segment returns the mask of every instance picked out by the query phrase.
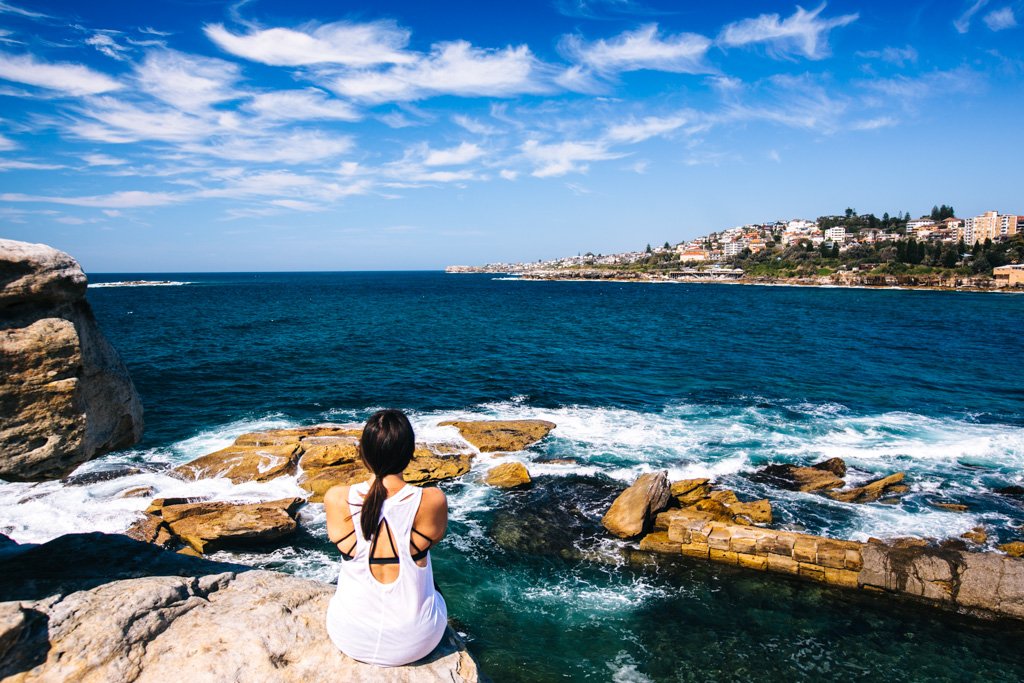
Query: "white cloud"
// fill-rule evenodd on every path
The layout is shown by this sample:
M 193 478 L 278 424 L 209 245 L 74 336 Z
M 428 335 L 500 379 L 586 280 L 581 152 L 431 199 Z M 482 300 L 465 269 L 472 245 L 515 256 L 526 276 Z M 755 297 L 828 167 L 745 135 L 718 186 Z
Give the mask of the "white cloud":
M 360 24 L 338 22 L 302 29 L 275 28 L 251 31 L 247 34 L 234 34 L 220 24 L 212 24 L 204 27 L 205 34 L 221 48 L 234 55 L 265 64 L 277 66 L 298 66 L 324 64 L 337 64 L 354 67 L 362 67 L 380 64 L 399 64 L 412 62 L 415 57 L 403 51 L 409 40 L 409 32 L 388 21 Z
M 963 34 L 968 32 L 970 27 L 970 23 L 974 15 L 979 11 L 987 4 L 989 0 L 975 0 L 953 23 L 954 27 L 959 33 Z
M 0 135 L 0 151 L 7 151 L 15 149 L 19 146 L 12 140 L 4 135 Z
M 503 179 L 513 181 L 517 179 L 519 174 L 518 172 L 513 170 L 507 169 L 503 169 L 499 171 L 499 176 Z
M 828 55 L 828 33 L 833 29 L 847 25 L 859 19 L 859 14 L 855 13 L 828 19 L 818 18 L 827 5 L 823 3 L 817 8 L 809 12 L 798 6 L 794 14 L 783 21 L 778 14 L 764 14 L 757 17 L 728 24 L 722 31 L 718 39 L 719 44 L 729 47 L 734 47 L 766 42 L 776 55 L 785 55 L 791 53 L 802 53 L 810 59 L 819 59 Z
M 410 64 L 397 65 L 383 71 L 371 70 L 345 73 L 328 81 L 327 86 L 340 95 L 373 103 L 419 99 L 428 95 L 449 94 L 469 97 L 476 96 L 504 97 L 527 93 L 537 93 L 549 90 L 535 79 L 536 60 L 526 45 L 495 50 L 477 48 L 464 41 L 434 44 L 431 53 Z
M 286 199 L 277 199 L 270 202 L 272 205 L 298 211 L 309 212 L 322 211 L 326 208 L 314 203 L 302 200 Z
M 124 143 L 152 140 L 168 142 L 180 142 L 204 138 L 217 130 L 217 126 L 205 119 L 173 109 L 135 106 L 110 97 L 92 98 L 80 112 L 90 120 L 78 120 L 70 126 L 70 131 L 80 137 L 101 142 Z
M 547 144 L 531 139 L 522 145 L 521 150 L 525 158 L 536 165 L 532 175 L 540 178 L 564 175 L 571 172 L 586 172 L 589 167 L 585 162 L 620 158 L 626 155 L 609 151 L 605 143 L 600 141 L 581 141 Z
M 239 74 L 238 65 L 218 59 L 195 56 L 167 49 L 150 51 L 142 64 L 136 67 L 136 79 L 140 88 L 152 96 L 184 111 L 192 111 L 220 102 L 237 98 L 239 94 L 232 89 Z
M 0 78 L 11 81 L 58 91 L 75 96 L 98 94 L 120 89 L 121 84 L 106 75 L 79 64 L 65 63 L 48 63 L 39 61 L 32 55 L 15 55 L 0 53 Z
M 605 136 L 609 141 L 625 143 L 638 143 L 653 137 L 665 134 L 679 128 L 687 123 L 687 119 L 683 116 L 661 117 L 648 116 L 640 120 L 635 119 L 625 123 L 612 126 L 607 130 Z
M 298 120 L 331 120 L 354 121 L 361 119 L 360 114 L 350 103 L 336 99 L 330 99 L 324 91 L 314 88 L 283 90 L 259 94 L 253 97 L 247 108 L 262 117 L 275 121 Z
M 257 163 L 279 163 L 296 164 L 320 161 L 341 155 L 352 149 L 352 139 L 346 136 L 331 136 L 318 131 L 309 131 L 300 130 L 278 135 L 272 135 L 254 138 L 236 136 L 227 138 L 217 142 L 199 145 L 195 144 L 186 145 L 184 149 L 195 154 L 206 154 L 234 161 Z
M 855 53 L 860 57 L 872 59 L 877 59 L 903 67 L 907 63 L 916 63 L 918 59 L 918 51 L 913 47 L 909 45 L 904 48 L 888 47 L 881 50 L 863 51 Z
M 993 32 L 1011 28 L 1017 26 L 1017 21 L 1012 8 L 1008 6 L 1001 9 L 992 11 L 984 17 L 984 21 L 987 27 Z
M 852 123 L 850 127 L 854 130 L 875 130 L 896 125 L 899 121 L 895 118 L 890 116 L 882 116 L 874 118 L 856 121 Z
M 496 127 L 489 125 L 477 120 L 464 115 L 459 114 L 452 117 L 452 121 L 469 132 L 479 135 L 494 135 L 500 132 Z
M 104 154 L 95 153 L 97 154 L 87 154 L 82 157 L 83 161 L 90 166 L 117 166 L 127 164 L 127 161 Z
M 459 145 L 451 148 L 435 150 L 429 150 L 425 156 L 423 163 L 427 166 L 435 166 L 458 165 L 465 164 L 475 160 L 485 153 L 477 144 L 463 142 Z
M 19 202 L 47 203 L 97 208 L 129 208 L 163 206 L 184 200 L 184 196 L 164 192 L 124 191 L 103 195 L 68 197 L 37 195 L 30 195 L 19 193 L 0 193 L 0 201 Z
M 67 167 L 57 164 L 51 164 L 35 162 L 29 162 L 17 160 L 0 160 L 0 171 L 15 170 L 55 170 Z
M 118 61 L 123 61 L 127 59 L 125 54 L 128 50 L 123 46 L 119 45 L 109 33 L 98 32 L 86 39 L 85 43 L 93 47 L 101 53 Z
M 0 13 L 9 13 L 36 19 L 51 18 L 49 15 L 22 9 L 1 0 L 0 1 Z
M 612 73 L 648 69 L 680 73 L 706 73 L 710 70 L 703 60 L 712 42 L 699 34 L 683 33 L 660 36 L 657 24 L 647 24 L 633 31 L 628 31 L 607 40 L 602 39 L 589 43 L 576 35 L 564 35 L 559 47 L 567 57 L 600 73 Z M 585 75 L 581 72 L 563 74 L 562 81 L 567 84 L 579 83 Z

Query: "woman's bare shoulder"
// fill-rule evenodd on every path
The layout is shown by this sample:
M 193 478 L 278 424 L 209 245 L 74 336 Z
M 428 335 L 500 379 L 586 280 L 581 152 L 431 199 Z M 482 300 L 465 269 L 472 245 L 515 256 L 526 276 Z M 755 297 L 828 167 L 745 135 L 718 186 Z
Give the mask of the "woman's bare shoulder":
M 323 500 L 325 505 L 334 506 L 347 502 L 350 486 L 348 485 L 337 485 L 330 488 L 325 492 Z
M 447 508 L 447 500 L 446 496 L 442 490 L 436 487 L 427 486 L 423 488 L 422 503 L 431 508 Z

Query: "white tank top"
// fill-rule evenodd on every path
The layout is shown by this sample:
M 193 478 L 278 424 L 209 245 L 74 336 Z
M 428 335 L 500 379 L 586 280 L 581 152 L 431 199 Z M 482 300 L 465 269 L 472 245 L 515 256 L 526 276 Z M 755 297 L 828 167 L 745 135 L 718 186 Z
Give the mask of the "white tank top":
M 362 535 L 360 521 L 361 500 L 369 491 L 369 484 L 365 482 L 350 487 L 348 502 L 354 527 L 356 543 L 351 560 L 341 560 L 337 589 L 329 604 L 326 622 L 328 636 L 343 653 L 359 661 L 382 666 L 399 666 L 413 662 L 429 654 L 441 640 L 447 626 L 447 609 L 443 598 L 435 589 L 429 552 L 424 568 L 417 565 L 410 552 L 410 533 L 422 496 L 422 489 L 408 485 L 384 501 L 381 513 L 392 533 L 399 562 L 398 580 L 388 584 L 380 583 L 370 572 L 370 544 Z M 388 533 L 381 527 L 380 534 Z

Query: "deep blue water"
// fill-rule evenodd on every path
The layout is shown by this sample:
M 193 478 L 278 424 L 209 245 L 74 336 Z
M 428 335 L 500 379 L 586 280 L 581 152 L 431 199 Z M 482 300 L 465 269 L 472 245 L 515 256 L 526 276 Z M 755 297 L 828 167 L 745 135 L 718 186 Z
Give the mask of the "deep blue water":
M 601 538 L 592 526 L 617 490 L 642 471 L 665 467 L 673 477 L 709 475 L 744 495 L 772 497 L 779 523 L 849 538 L 911 534 L 939 537 L 986 525 L 996 541 L 1019 537 L 1024 514 L 1020 501 L 991 493 L 992 487 L 1024 481 L 1024 388 L 1020 382 L 1024 296 L 991 294 L 675 284 L 531 282 L 420 272 L 374 273 L 90 275 L 90 283 L 138 279 L 183 280 L 183 286 L 90 288 L 96 316 L 128 365 L 146 407 L 147 435 L 138 447 L 88 465 L 179 462 L 197 456 L 250 429 L 301 423 L 359 421 L 383 405 L 406 409 L 425 435 L 450 417 L 544 417 L 560 425 L 549 439 L 519 455 L 537 477 L 530 492 L 502 492 L 485 488 L 474 474 L 444 485 L 452 505 L 452 530 L 433 558 L 453 615 L 495 681 L 614 680 L 620 681 L 817 680 L 825 676 L 895 680 L 1020 680 L 1024 675 L 1018 627 L 986 625 L 920 608 L 687 561 L 639 567 L 621 561 L 622 544 Z M 764 462 L 810 462 L 835 455 L 847 459 L 854 480 L 905 469 L 913 489 L 899 506 L 856 506 L 773 490 L 746 478 Z M 7 529 L 17 539 L 34 540 L 84 526 L 114 531 L 131 523 L 134 503 L 115 502 L 110 483 L 83 493 L 53 485 L 51 496 L 23 506 Z M 303 515 L 308 531 L 294 546 L 235 558 L 330 580 L 336 559 L 322 538 L 323 515 L 311 505 Z M 563 528 L 575 518 L 582 538 L 526 552 L 503 541 L 502 525 L 528 523 Z M 118 482 L 168 487 L 178 485 L 162 475 L 138 475 Z M 929 504 L 939 499 L 970 504 L 966 515 L 942 511 Z M 549 456 L 575 457 L 577 466 L 537 464 Z M 22 489 L 4 484 L 0 509 Z M 220 494 L 258 493 L 258 486 L 236 491 L 227 484 Z

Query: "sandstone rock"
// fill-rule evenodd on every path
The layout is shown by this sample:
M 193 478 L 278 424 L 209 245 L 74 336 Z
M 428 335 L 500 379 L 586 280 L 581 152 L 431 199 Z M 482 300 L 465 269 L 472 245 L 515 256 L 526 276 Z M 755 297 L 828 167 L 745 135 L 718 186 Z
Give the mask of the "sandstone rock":
M 556 427 L 554 423 L 542 420 L 514 420 L 510 421 L 492 420 L 480 420 L 478 421 L 447 421 L 439 423 L 439 426 L 453 426 L 458 429 L 463 438 L 482 452 L 506 452 L 519 451 L 540 440 Z
M 449 448 L 442 446 L 437 453 L 430 447 L 418 445 L 412 460 L 403 473 L 403 478 L 410 484 L 419 485 L 454 478 L 462 475 L 469 471 L 474 454 L 468 451 L 456 452 L 451 452 Z
M 768 465 L 757 473 L 752 478 L 786 489 L 810 492 L 815 491 L 821 491 L 838 488 L 844 485 L 844 481 L 834 473 L 838 471 L 845 471 L 845 462 L 840 469 L 841 460 L 834 458 L 810 467 L 806 467 L 789 464 L 782 464 Z
M 969 510 L 968 506 L 964 504 L 951 503 L 947 502 L 943 502 L 929 501 L 930 504 L 937 508 L 955 512 L 965 512 Z
M 153 486 L 140 486 L 138 487 L 134 487 L 127 489 L 118 495 L 118 498 L 130 498 L 151 496 L 155 490 Z
M 864 503 L 876 501 L 883 496 L 904 493 L 908 488 L 902 484 L 906 476 L 902 471 L 873 481 L 862 486 L 844 491 L 829 492 L 831 498 L 844 502 Z
M 697 502 L 694 506 L 689 506 L 686 510 L 706 513 L 712 520 L 723 522 L 732 522 L 734 516 L 729 506 L 719 501 L 708 498 Z
M 979 545 L 983 544 L 988 540 L 988 535 L 983 527 L 976 527 L 970 531 L 964 533 L 961 537 Z
M 234 445 L 207 455 L 175 468 L 175 472 L 192 479 L 224 477 L 237 484 L 249 481 L 265 481 L 294 472 L 295 458 L 300 451 L 298 443 L 262 446 L 242 446 Z
M 123 363 L 99 329 L 85 296 L 87 279 L 73 258 L 48 246 L 0 239 L 0 405 L 0 478 L 12 481 L 39 481 L 63 477 L 84 461 L 137 442 L 142 434 L 142 405 Z
M 765 524 L 771 524 L 772 520 L 772 511 L 770 502 L 766 499 L 749 502 L 737 502 L 729 505 L 729 511 L 733 514 L 736 521 L 742 521 L 746 523 Z
M 528 485 L 532 482 L 530 475 L 525 465 L 519 462 L 509 462 L 497 466 L 488 471 L 485 477 L 485 483 L 491 486 L 502 488 L 513 488 Z
M 847 472 L 847 466 L 844 460 L 838 457 L 834 457 L 815 464 L 810 467 L 829 472 L 840 478 L 845 477 Z
M 300 498 L 290 498 L 257 503 L 235 503 L 212 501 L 161 506 L 159 510 L 160 519 L 172 533 L 199 553 L 212 552 L 222 547 L 275 540 L 293 533 L 298 527 L 293 515 L 303 500 Z
M 622 538 L 630 538 L 641 534 L 653 522 L 653 517 L 667 505 L 669 498 L 669 487 L 666 470 L 643 474 L 614 501 L 601 522 L 608 531 Z
M 998 549 L 1011 557 L 1017 558 L 1024 557 L 1024 542 L 1018 541 L 1015 541 L 999 545 Z
M 365 481 L 370 477 L 370 473 L 360 464 L 355 463 L 341 466 L 323 468 L 304 473 L 298 480 L 298 485 L 312 494 L 308 501 L 314 503 L 322 503 L 325 494 L 332 486 L 352 485 Z
M 734 491 L 726 489 L 720 490 L 710 492 L 707 497 L 724 505 L 729 506 L 740 501 Z
M 356 662 L 335 649 L 325 631 L 324 615 L 335 586 L 268 571 L 247 571 L 244 567 L 210 562 L 153 549 L 163 564 L 196 571 L 197 575 L 177 576 L 154 566 L 146 577 L 96 582 L 92 565 L 76 566 L 67 560 L 68 537 L 28 550 L 22 560 L 37 559 L 37 566 L 60 568 L 62 588 L 51 593 L 39 589 L 38 581 L 12 585 L 9 571 L 0 571 L 0 593 L 17 602 L 0 603 L 0 677 L 6 682 L 87 681 L 91 683 L 151 683 L 180 680 L 294 683 L 319 680 L 408 683 L 443 681 L 470 683 L 479 679 L 477 666 L 456 634 L 449 629 L 437 649 L 415 665 L 384 669 Z M 82 547 L 99 546 L 96 559 L 129 550 L 114 537 L 92 533 L 70 543 Z M 14 639 L 13 656 L 5 656 L 2 648 Z
M 147 513 L 143 518 L 133 523 L 125 533 L 130 538 L 162 547 L 170 547 L 175 544 L 176 538 L 170 531 L 162 518 L 158 515 Z
M 305 471 L 346 464 L 361 464 L 361 458 L 358 448 L 358 438 L 350 436 L 333 436 L 327 437 L 321 436 L 302 440 L 303 454 L 299 461 L 299 466 Z
M 685 507 L 694 504 L 698 501 L 708 497 L 711 491 L 709 479 L 705 478 L 695 478 L 673 482 L 670 487 L 670 495 L 675 498 L 681 507 Z

